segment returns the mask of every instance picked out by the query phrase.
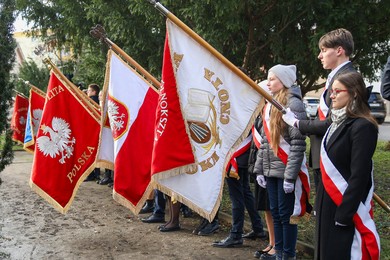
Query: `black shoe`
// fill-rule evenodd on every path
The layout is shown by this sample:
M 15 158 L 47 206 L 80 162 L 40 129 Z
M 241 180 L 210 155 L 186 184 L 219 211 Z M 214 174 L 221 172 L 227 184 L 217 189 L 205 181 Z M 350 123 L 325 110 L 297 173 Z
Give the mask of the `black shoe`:
M 114 184 L 113 182 L 111 184 L 110 182 L 107 186 L 110 188 L 113 188 Z
M 161 232 L 168 232 L 177 231 L 181 229 L 180 225 L 175 226 L 171 227 L 166 227 L 168 226 L 164 225 L 160 227 L 159 230 Z
M 266 233 L 264 231 L 258 232 L 254 232 L 253 230 L 250 232 L 242 235 L 242 238 L 254 240 L 257 238 L 264 239 L 268 238 L 267 237 Z
M 265 260 L 276 260 L 277 258 L 277 254 L 275 253 L 273 254 L 265 253 L 261 255 L 260 258 L 260 259 Z
M 207 225 L 209 224 L 208 220 L 204 218 L 203 218 L 201 223 L 194 229 L 196 230 L 193 230 L 193 234 L 196 234 L 196 236 L 199 232 L 201 230 Z
M 110 178 L 112 177 L 104 177 L 102 180 L 98 181 L 98 184 L 102 185 L 106 185 L 113 182 L 114 181 Z
M 235 247 L 239 247 L 243 245 L 243 241 L 242 238 L 233 238 L 230 236 L 228 236 L 228 237 L 220 241 L 217 241 L 212 244 L 215 247 L 226 248 Z
M 154 209 L 154 201 L 152 200 L 146 200 L 146 201 L 143 207 L 140 211 L 139 214 L 141 214 L 152 213 Z
M 219 221 L 217 220 L 215 220 L 210 223 L 209 223 L 202 229 L 198 232 L 198 235 L 201 236 L 207 236 L 212 234 L 219 230 Z
M 145 223 L 164 223 L 165 221 L 165 220 L 164 216 L 160 216 L 153 214 L 150 215 L 150 216 L 146 218 L 142 218 L 141 221 Z
M 270 245 L 267 245 L 266 249 L 263 250 L 259 250 L 254 253 L 254 257 L 259 258 L 262 256 L 260 255 L 267 254 L 271 249 L 272 251 L 273 246 L 269 244 Z

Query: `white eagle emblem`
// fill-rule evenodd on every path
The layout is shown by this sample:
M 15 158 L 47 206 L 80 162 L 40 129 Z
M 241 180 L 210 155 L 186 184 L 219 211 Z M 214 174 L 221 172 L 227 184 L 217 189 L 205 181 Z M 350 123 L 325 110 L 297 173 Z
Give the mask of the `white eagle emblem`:
M 123 112 L 120 116 L 119 113 L 119 108 L 117 104 L 111 100 L 108 100 L 108 106 L 107 104 L 108 109 L 109 119 L 111 128 L 115 131 L 118 132 L 124 127 L 124 123 L 125 123 L 123 119 L 125 116 L 125 114 Z
M 43 113 L 42 109 L 34 109 L 32 113 L 33 114 L 32 117 L 33 132 L 35 136 L 37 134 L 39 125 L 41 120 L 42 114 Z
M 40 128 L 42 129 L 44 135 L 37 138 L 37 144 L 39 149 L 45 156 L 49 155 L 51 158 L 55 158 L 57 155 L 61 155 L 59 162 L 64 165 L 66 158 L 70 158 L 73 154 L 74 149 L 73 146 L 76 142 L 75 137 L 71 138 L 71 130 L 68 123 L 64 119 L 53 117 L 52 122 L 52 128 L 49 126 L 43 125 L 42 124 Z M 45 135 L 49 132 L 49 136 Z
M 19 120 L 19 124 L 24 125 L 26 124 L 26 118 L 23 116 L 21 116 Z

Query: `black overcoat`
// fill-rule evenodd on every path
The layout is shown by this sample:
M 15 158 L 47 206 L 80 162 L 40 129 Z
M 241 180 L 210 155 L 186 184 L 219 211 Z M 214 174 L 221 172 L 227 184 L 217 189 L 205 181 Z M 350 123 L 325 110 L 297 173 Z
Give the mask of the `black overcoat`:
M 375 125 L 369 121 L 363 118 L 347 118 L 335 131 L 326 144 L 326 150 L 329 158 L 333 164 L 347 182 L 348 186 L 343 196 L 341 204 L 337 207 L 325 189 L 321 178 L 318 189 L 316 199 L 316 216 L 317 220 L 316 225 L 316 247 L 315 258 L 325 260 L 330 259 L 334 260 L 339 259 L 350 259 L 350 254 L 353 237 L 355 231 L 353 221 L 353 217 L 357 210 L 360 202 L 366 199 L 370 188 L 372 184 L 371 176 L 372 166 L 372 158 L 376 148 L 378 135 L 378 131 Z M 343 227 L 334 225 L 336 221 L 347 226 Z

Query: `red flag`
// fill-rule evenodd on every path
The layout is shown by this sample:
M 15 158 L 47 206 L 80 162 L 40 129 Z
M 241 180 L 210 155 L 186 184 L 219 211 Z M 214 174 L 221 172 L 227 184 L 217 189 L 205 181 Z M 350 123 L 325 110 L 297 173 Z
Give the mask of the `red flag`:
M 158 173 L 170 170 L 179 167 L 196 163 L 192 148 L 186 128 L 184 119 L 181 111 L 181 107 L 179 97 L 177 93 L 177 85 L 172 63 L 167 33 L 167 39 L 165 43 L 162 73 L 162 82 L 156 115 L 157 119 L 155 129 L 155 141 L 152 160 L 152 173 Z
M 104 111 L 108 111 L 110 126 L 114 143 L 114 199 L 135 213 L 139 212 L 153 187 L 149 186 L 151 177 L 150 169 L 153 145 L 153 140 L 155 116 L 158 97 L 157 92 L 135 71 L 119 58 L 120 57 L 111 51 L 108 53 L 107 71 L 107 75 L 105 87 L 107 94 L 107 98 Z
M 20 144 L 24 143 L 25 130 L 27 118 L 27 114 L 29 103 L 28 99 L 25 97 L 19 94 L 17 94 L 15 98 L 13 115 L 12 116 L 11 124 L 11 128 L 13 131 L 12 139 Z
M 100 130 L 100 116 L 95 109 L 86 108 L 87 101 L 83 95 L 78 95 L 74 85 L 69 85 L 64 81 L 60 80 L 55 71 L 52 71 L 48 87 L 45 104 L 40 127 L 37 134 L 35 150 L 30 183 L 31 188 L 51 204 L 62 213 L 66 213 L 71 204 L 79 186 L 94 168 L 94 164 L 98 148 L 98 142 Z
M 24 145 L 25 150 L 30 152 L 34 152 L 36 136 L 40 123 L 42 116 L 43 109 L 45 101 L 45 93 L 39 89 L 33 86 L 30 90 L 29 105 L 27 116 L 27 121 L 25 130 Z

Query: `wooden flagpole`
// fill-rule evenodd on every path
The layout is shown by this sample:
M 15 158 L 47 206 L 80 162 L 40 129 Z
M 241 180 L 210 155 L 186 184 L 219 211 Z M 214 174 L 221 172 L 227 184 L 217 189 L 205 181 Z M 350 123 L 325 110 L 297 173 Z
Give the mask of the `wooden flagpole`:
M 285 113 L 285 108 L 278 102 L 269 94 L 264 90 L 260 87 L 251 79 L 244 73 L 227 59 L 213 47 L 185 24 L 168 10 L 160 3 L 153 0 L 147 0 L 166 17 L 169 19 L 184 31 L 197 42 L 205 48 L 237 75 L 248 84 L 268 101 L 272 104 L 279 110 L 283 113 Z
M 96 119 L 100 121 L 101 116 L 99 110 L 100 112 L 100 106 L 97 104 L 78 88 L 59 70 L 49 58 L 45 58 L 43 61 L 48 65 L 49 69 L 53 70 L 60 78 L 60 80 L 64 81 L 71 89 L 76 96 L 78 100 L 88 107 L 90 112 Z
M 33 89 L 41 95 L 44 96 L 46 96 L 46 93 L 42 90 L 32 84 L 28 81 L 22 81 L 31 88 Z
M 90 34 L 94 37 L 105 43 L 114 51 L 121 56 L 131 65 L 152 84 L 155 89 L 159 89 L 161 84 L 158 80 L 154 78 L 151 74 L 140 65 L 118 46 L 109 39 L 107 38 L 106 33 L 104 29 L 100 24 L 97 25 L 91 29 Z
M 29 98 L 22 93 L 14 89 L 15 90 L 13 90 L 16 94 L 28 99 Z

